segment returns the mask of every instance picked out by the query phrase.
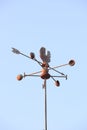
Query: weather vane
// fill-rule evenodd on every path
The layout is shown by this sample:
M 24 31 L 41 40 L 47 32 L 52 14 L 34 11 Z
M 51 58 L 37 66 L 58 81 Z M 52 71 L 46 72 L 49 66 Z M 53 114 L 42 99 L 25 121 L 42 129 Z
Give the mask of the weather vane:
M 50 51 L 47 51 L 46 53 L 46 49 L 43 47 L 41 47 L 40 50 L 40 57 L 42 61 L 43 62 L 38 61 L 35 57 L 35 55 L 32 51 L 30 54 L 30 56 L 28 56 L 20 52 L 18 49 L 12 48 L 12 52 L 16 54 L 20 54 L 35 61 L 40 65 L 42 69 L 40 71 L 31 73 L 32 74 L 28 74 L 24 73 L 23 75 L 21 74 L 17 76 L 17 80 L 19 80 L 19 81 L 28 76 L 32 76 L 39 77 L 44 80 L 43 87 L 45 91 L 44 95 L 45 94 L 44 98 L 45 96 L 44 104 L 45 102 L 45 126 L 44 130 L 47 130 L 47 88 L 46 83 L 47 79 L 51 78 L 55 83 L 55 84 L 58 88 L 60 85 L 60 84 L 59 80 L 54 79 L 57 78 L 65 78 L 67 81 L 67 75 L 66 75 L 63 73 L 55 69 L 57 68 L 69 65 L 72 66 L 74 66 L 75 62 L 73 59 L 71 60 L 66 64 L 61 65 L 53 67 L 50 67 L 49 63 L 51 60 L 51 55 Z M 55 76 L 57 75 L 52 75 L 50 74 L 50 70 L 52 70 L 58 73 L 60 75 Z

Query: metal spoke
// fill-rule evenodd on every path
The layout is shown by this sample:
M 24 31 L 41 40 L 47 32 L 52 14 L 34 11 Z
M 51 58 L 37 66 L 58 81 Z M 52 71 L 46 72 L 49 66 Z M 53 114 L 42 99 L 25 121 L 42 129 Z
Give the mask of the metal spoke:
M 40 75 L 24 75 L 24 77 L 31 76 L 36 77 L 40 77 Z
M 50 68 L 53 69 L 63 67 L 69 65 L 69 63 L 65 64 L 64 64 L 57 66 Z
M 67 78 L 67 75 L 63 75 L 65 76 L 50 76 L 53 77 L 64 78 L 68 79 Z
M 64 74 L 63 73 L 59 71 L 54 69 L 54 68 L 49 67 L 49 68 L 62 75 L 66 75 Z
M 24 76 L 31 76 L 42 72 L 40 71 L 36 72 L 34 72 L 30 74 L 25 74 L 24 72 Z

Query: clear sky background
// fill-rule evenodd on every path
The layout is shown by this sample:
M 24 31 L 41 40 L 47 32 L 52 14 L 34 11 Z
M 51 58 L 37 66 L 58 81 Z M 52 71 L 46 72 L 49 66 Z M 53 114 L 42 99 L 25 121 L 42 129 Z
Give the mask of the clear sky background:
M 16 81 L 16 76 L 21 73 L 22 75 L 25 71 L 27 74 L 41 70 L 41 67 L 36 63 L 30 59 L 24 57 L 20 55 L 16 55 L 11 52 L 11 47 L 15 47 L 25 54 L 29 55 L 30 52 L 34 52 L 37 59 L 41 61 L 39 54 L 39 50 L 43 45 L 47 50 L 51 51 L 51 60 L 50 65 L 51 67 L 67 63 L 71 59 L 75 59 L 76 63 L 74 67 L 68 66 L 56 69 L 68 75 L 68 80 L 60 79 L 60 88 L 55 87 L 54 82 L 51 78 L 47 82 L 48 109 L 48 130 L 87 130 L 87 60 L 86 56 L 87 54 L 87 0 L 14 0 L 0 0 L 0 62 L 0 130 L 44 130 L 44 89 L 42 89 L 43 80 L 41 78 L 33 77 L 27 77 L 21 81 Z M 57 75 L 57 73 L 52 71 L 52 74 Z

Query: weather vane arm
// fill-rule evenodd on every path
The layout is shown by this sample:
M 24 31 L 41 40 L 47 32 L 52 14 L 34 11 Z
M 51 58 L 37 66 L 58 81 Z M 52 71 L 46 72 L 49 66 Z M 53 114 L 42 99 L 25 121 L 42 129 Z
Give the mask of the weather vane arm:
M 36 61 L 41 67 L 42 63 L 36 59 L 34 53 L 32 53 L 31 51 L 30 56 L 28 56 L 25 54 L 21 52 L 17 49 L 12 47 L 12 52 L 16 54 L 21 54 L 22 55 L 35 61 Z
M 75 61 L 73 59 L 68 62 L 68 63 L 57 66 L 53 67 L 49 67 L 50 69 L 54 69 L 66 66 L 68 65 L 73 66 L 75 65 Z

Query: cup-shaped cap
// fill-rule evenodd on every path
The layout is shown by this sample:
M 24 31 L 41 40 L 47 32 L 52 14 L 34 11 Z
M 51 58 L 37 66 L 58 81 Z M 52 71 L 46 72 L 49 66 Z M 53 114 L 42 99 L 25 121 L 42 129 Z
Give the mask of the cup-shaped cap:
M 33 59 L 35 58 L 35 55 L 32 51 L 30 54 L 30 58 Z
M 60 82 L 57 80 L 56 82 L 55 80 L 55 85 L 59 87 L 60 86 Z
M 75 61 L 74 60 L 70 60 L 69 63 L 70 66 L 74 66 L 75 65 Z
M 18 81 L 22 80 L 23 76 L 22 74 L 18 75 L 17 76 L 17 80 L 20 80 Z

